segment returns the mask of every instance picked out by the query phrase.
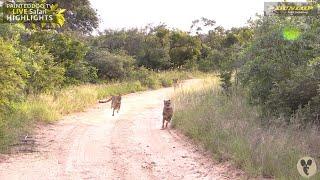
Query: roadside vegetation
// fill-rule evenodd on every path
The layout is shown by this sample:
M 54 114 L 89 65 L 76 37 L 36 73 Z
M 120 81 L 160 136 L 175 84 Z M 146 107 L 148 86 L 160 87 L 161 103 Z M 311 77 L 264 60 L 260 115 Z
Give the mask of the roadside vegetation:
M 245 170 L 252 177 L 274 177 L 278 179 L 300 179 L 296 166 L 299 159 L 305 156 L 311 156 L 319 162 L 320 152 L 320 136 L 319 132 L 320 114 L 320 63 L 319 43 L 320 21 L 312 17 L 293 17 L 289 18 L 271 17 L 259 17 L 254 21 L 250 22 L 250 30 L 253 35 L 242 44 L 236 41 L 225 51 L 219 51 L 225 53 L 228 58 L 223 61 L 219 69 L 219 79 L 215 79 L 205 83 L 209 85 L 200 90 L 198 86 L 195 91 L 180 92 L 176 96 L 176 111 L 173 121 L 175 126 L 187 135 L 204 144 L 207 149 L 211 150 L 216 158 L 220 160 L 232 160 L 239 167 Z M 319 179 L 319 172 L 313 179 Z M 223 44 L 224 40 L 219 42 Z
M 175 112 L 173 120 L 173 127 L 178 129 L 189 137 L 202 145 L 207 150 L 212 152 L 213 158 L 221 162 L 230 161 L 234 163 L 237 167 L 246 171 L 250 177 L 274 177 L 277 179 L 300 179 L 301 177 L 298 172 L 296 166 L 299 159 L 307 155 L 315 158 L 319 163 L 320 134 L 316 126 L 307 126 L 305 130 L 301 130 L 299 116 L 291 120 L 296 122 L 289 125 L 282 124 L 280 119 L 268 119 L 274 123 L 267 127 L 262 125 L 259 109 L 250 105 L 247 100 L 245 92 L 243 88 L 232 88 L 229 95 L 224 92 L 220 85 L 221 83 L 219 77 L 211 77 L 204 80 L 203 84 L 192 88 L 176 91 L 173 97 L 175 108 Z M 320 175 L 318 174 L 310 179 L 319 179 Z

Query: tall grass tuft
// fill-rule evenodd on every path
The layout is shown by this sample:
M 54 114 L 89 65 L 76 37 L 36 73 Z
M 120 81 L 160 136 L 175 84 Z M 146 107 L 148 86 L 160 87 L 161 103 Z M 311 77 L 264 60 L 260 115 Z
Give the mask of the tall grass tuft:
M 220 161 L 225 161 L 230 160 L 239 168 L 244 169 L 251 177 L 274 177 L 278 179 L 301 179 L 295 166 L 300 158 L 307 155 L 316 158 L 317 162 L 320 162 L 320 135 L 318 131 L 312 128 L 305 130 L 300 130 L 294 125 L 287 126 L 271 125 L 267 127 L 261 125 L 258 109 L 249 105 L 246 100 L 244 91 L 240 88 L 233 89 L 231 94 L 227 95 L 220 91 L 218 78 L 207 78 L 203 83 L 203 87 L 198 85 L 192 89 L 176 91 L 173 98 L 175 103 L 175 112 L 173 120 L 173 126 L 200 143 L 208 150 L 212 152 L 214 157 Z M 320 179 L 319 173 L 311 179 Z

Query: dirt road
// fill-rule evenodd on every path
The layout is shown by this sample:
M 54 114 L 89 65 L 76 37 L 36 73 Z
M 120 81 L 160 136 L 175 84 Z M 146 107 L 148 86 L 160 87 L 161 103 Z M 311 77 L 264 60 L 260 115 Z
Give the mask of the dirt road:
M 198 148 L 187 141 L 186 138 L 173 130 L 160 130 L 162 114 L 163 100 L 168 98 L 173 91 L 172 87 L 163 89 L 131 94 L 127 95 L 122 98 L 122 106 L 119 114 L 111 116 L 110 104 L 98 104 L 94 107 L 84 112 L 72 114 L 67 116 L 57 123 L 38 127 L 36 138 L 38 145 L 36 149 L 39 152 L 11 155 L 0 163 L 0 180 L 25 179 L 37 180 L 46 179 L 131 179 L 234 179 L 239 176 L 239 172 L 231 170 L 229 166 L 214 163 L 208 156 L 204 155 Z M 198 80 L 191 80 L 186 84 L 194 84 Z

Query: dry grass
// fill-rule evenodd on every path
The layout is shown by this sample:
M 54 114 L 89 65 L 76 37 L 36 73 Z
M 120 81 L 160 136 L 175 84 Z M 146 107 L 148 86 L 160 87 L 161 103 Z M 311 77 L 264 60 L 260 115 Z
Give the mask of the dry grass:
M 307 130 L 298 130 L 295 125 L 289 126 L 281 126 L 277 125 L 266 128 L 261 126 L 258 110 L 246 103 L 245 94 L 241 89 L 234 89 L 232 95 L 228 96 L 222 93 L 219 88 L 219 80 L 215 77 L 207 78 L 203 86 L 197 86 L 192 89 L 177 91 L 174 96 L 175 104 L 175 112 L 173 122 L 173 126 L 181 130 L 187 135 L 203 144 L 208 150 L 212 151 L 215 158 L 221 161 L 231 160 L 238 167 L 244 170 L 253 177 L 274 177 L 277 179 L 299 179 L 300 177 L 296 168 L 296 164 L 301 157 L 308 155 L 314 157 L 320 162 L 320 135 L 317 130 L 310 128 Z M 311 179 L 320 179 L 319 173 Z

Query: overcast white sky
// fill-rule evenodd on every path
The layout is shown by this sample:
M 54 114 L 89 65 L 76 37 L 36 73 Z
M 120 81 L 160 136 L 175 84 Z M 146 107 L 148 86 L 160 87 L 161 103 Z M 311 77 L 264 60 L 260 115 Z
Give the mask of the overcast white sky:
M 250 17 L 254 17 L 256 13 L 263 14 L 264 1 L 283 1 L 281 0 L 90 0 L 94 8 L 97 9 L 101 20 L 100 30 L 109 29 L 116 29 L 136 27 L 140 28 L 143 27 L 149 23 L 158 24 L 161 22 L 165 23 L 171 27 L 175 27 L 187 31 L 190 29 L 191 22 L 196 19 L 203 17 L 216 20 L 217 25 L 221 25 L 226 28 L 237 27 L 245 25 L 247 21 Z

